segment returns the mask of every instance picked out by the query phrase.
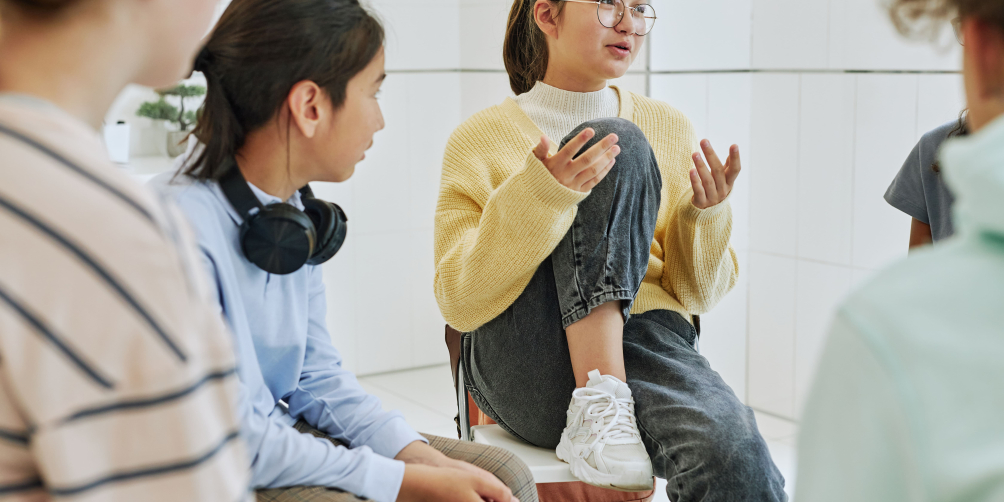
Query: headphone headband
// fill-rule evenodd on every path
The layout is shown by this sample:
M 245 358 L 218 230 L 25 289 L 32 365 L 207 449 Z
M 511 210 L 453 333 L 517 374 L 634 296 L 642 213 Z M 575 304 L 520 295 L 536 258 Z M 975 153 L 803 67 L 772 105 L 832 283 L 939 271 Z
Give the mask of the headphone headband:
M 263 206 L 248 185 L 236 163 L 232 157 L 226 160 L 223 166 L 224 173 L 219 182 L 221 188 L 228 199 L 241 216 L 246 221 L 255 209 L 261 210 Z

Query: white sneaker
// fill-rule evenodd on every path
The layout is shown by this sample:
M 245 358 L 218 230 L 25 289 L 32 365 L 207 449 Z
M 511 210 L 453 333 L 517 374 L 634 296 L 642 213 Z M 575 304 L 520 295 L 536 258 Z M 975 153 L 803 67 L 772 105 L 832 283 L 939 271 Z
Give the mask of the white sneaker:
M 610 375 L 601 376 L 597 369 L 589 372 L 588 386 L 574 390 L 567 414 L 566 425 L 556 451 L 557 457 L 570 464 L 571 473 L 582 482 L 599 487 L 624 491 L 641 491 L 653 489 L 653 471 L 651 461 L 642 442 L 634 414 L 634 400 L 627 384 Z

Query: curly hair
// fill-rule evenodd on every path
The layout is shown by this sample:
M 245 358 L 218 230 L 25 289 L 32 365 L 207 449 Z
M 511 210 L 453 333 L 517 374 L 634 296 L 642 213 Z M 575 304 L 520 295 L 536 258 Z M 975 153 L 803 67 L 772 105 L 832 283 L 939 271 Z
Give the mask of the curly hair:
M 906 36 L 921 36 L 926 35 L 932 38 L 936 38 L 945 22 L 957 18 L 975 17 L 995 25 L 1004 31 L 1004 3 L 1000 0 L 889 0 L 889 10 L 892 21 L 900 33 Z

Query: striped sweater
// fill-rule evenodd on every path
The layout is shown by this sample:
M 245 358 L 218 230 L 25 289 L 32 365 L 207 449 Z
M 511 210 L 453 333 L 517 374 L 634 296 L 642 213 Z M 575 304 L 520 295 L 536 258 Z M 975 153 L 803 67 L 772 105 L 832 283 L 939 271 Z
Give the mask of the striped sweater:
M 108 161 L 102 141 L 94 130 L 54 106 L 27 98 L 0 95 L 0 434 L 0 500 L 133 501 L 235 501 L 249 498 L 249 460 L 239 434 L 240 421 L 235 411 L 238 392 L 234 351 L 221 318 L 209 306 L 209 291 L 196 250 L 179 212 L 128 178 Z
M 519 297 L 541 262 L 550 255 L 576 218 L 577 204 L 589 195 L 561 186 L 531 151 L 543 133 L 511 98 L 474 115 L 455 130 L 446 147 L 435 225 L 435 294 L 445 320 L 458 330 L 472 331 L 499 315 Z M 701 211 L 691 203 L 693 194 L 689 177 L 696 140 L 692 125 L 682 113 L 667 104 L 620 90 L 620 117 L 633 121 L 645 133 L 657 158 L 663 178 L 661 204 L 646 274 L 631 313 L 662 309 L 678 312 L 686 318 L 709 311 L 734 285 L 738 276 L 738 261 L 729 243 L 732 220 L 728 201 Z

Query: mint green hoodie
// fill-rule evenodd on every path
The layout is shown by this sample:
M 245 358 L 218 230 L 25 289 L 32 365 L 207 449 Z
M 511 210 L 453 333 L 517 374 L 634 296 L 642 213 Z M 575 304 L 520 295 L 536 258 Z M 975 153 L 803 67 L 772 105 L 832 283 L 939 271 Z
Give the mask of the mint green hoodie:
M 879 274 L 847 300 L 836 316 L 801 424 L 796 502 L 837 501 L 1004 501 L 1004 118 L 999 118 L 977 134 L 945 143 L 941 157 L 945 179 L 958 198 L 954 219 L 960 234 L 944 243 L 917 253 Z

